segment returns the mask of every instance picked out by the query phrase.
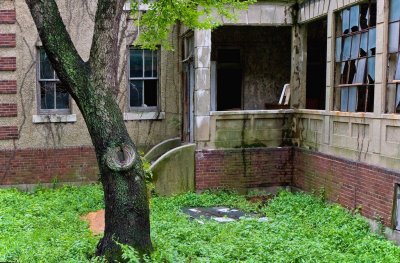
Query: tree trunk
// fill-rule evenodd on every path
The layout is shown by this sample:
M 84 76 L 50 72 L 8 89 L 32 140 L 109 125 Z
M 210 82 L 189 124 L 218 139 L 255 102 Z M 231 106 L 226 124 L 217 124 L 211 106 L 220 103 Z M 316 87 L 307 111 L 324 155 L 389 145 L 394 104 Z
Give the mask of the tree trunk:
M 116 101 L 113 91 L 118 90 L 118 68 L 119 60 L 118 39 L 120 32 L 120 22 L 123 6 L 126 0 L 98 0 L 98 8 L 96 13 L 94 33 L 89 62 L 85 62 L 81 59 L 72 42 L 59 13 L 55 0 L 26 0 L 37 28 L 45 50 L 58 76 L 76 102 L 84 118 L 94 146 L 104 189 L 105 207 L 105 229 L 104 236 L 98 244 L 96 255 L 104 256 L 109 262 L 122 261 L 119 243 L 130 245 L 141 254 L 149 253 L 152 249 L 150 237 L 149 206 L 142 164 L 134 144 L 130 138 L 124 122 L 122 113 Z

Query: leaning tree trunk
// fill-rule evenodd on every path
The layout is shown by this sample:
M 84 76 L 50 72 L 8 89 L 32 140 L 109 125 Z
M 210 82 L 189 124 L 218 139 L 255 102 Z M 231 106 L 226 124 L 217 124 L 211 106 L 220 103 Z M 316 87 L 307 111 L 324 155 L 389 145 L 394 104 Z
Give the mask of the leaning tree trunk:
M 79 107 L 87 125 L 95 150 L 104 189 L 105 207 L 105 229 L 104 236 L 98 245 L 96 254 L 107 258 L 110 262 L 121 261 L 121 249 L 117 243 L 129 244 L 142 254 L 150 252 L 152 248 L 150 237 L 149 208 L 142 164 L 138 155 L 134 144 L 128 134 L 121 111 L 115 99 L 113 91 L 118 89 L 117 72 L 119 61 L 118 38 L 120 30 L 120 22 L 123 6 L 126 0 L 98 0 L 93 39 L 89 61 L 85 62 L 81 59 L 72 42 L 59 13 L 58 8 L 54 0 L 26 0 L 37 28 L 45 50 L 57 74 Z

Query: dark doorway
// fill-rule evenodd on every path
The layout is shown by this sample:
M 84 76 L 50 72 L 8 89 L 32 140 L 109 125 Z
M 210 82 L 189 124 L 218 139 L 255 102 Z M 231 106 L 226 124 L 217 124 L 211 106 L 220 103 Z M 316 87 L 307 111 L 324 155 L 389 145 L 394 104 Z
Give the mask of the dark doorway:
M 326 71 L 327 37 L 327 22 L 326 18 L 324 18 L 307 24 L 307 65 L 306 88 L 306 109 L 318 109 L 322 110 L 325 109 L 326 81 Z
M 219 111 L 241 109 L 242 101 L 241 102 L 242 94 L 242 79 L 241 56 L 240 49 L 217 49 L 217 110 Z

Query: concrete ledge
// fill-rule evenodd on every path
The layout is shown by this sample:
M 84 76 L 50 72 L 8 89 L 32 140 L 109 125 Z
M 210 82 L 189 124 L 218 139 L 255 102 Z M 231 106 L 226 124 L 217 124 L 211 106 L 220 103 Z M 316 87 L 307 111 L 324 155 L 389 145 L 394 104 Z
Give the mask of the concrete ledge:
M 166 196 L 182 193 L 190 191 L 194 191 L 194 173 L 195 159 L 194 155 L 196 146 L 195 144 L 188 144 L 173 149 L 161 156 L 157 161 L 152 164 L 150 168 L 153 173 L 153 182 L 155 185 L 156 191 L 159 195 Z
M 144 157 L 144 158 L 150 162 L 152 162 L 156 161 L 156 159 L 164 154 L 168 151 L 174 148 L 181 146 L 181 140 L 178 136 L 177 138 L 173 138 L 171 139 L 165 140 L 156 145 L 148 151 Z
M 141 120 L 160 120 L 165 119 L 165 112 L 161 112 L 152 111 L 148 112 L 125 112 L 123 115 L 124 120 L 126 121 Z
M 77 121 L 77 118 L 76 114 L 60 115 L 62 114 L 49 114 L 47 115 L 33 115 L 32 118 L 32 122 L 35 123 L 72 123 Z

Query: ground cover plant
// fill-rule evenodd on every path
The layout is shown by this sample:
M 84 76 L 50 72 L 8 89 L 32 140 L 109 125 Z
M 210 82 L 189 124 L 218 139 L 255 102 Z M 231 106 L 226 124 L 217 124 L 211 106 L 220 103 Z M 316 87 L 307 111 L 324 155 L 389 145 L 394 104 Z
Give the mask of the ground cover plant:
M 152 234 L 155 250 L 147 262 L 400 262 L 400 248 L 387 241 L 382 237 L 371 233 L 366 222 L 359 216 L 354 216 L 339 206 L 325 203 L 323 199 L 306 194 L 283 192 L 263 206 L 247 202 L 244 196 L 223 192 L 210 192 L 200 195 L 189 193 L 170 198 L 157 197 L 151 199 L 151 210 Z M 0 262 L 80 262 L 101 261 L 92 257 L 99 238 L 91 235 L 86 222 L 80 221 L 80 215 L 103 208 L 101 187 L 97 185 L 77 187 L 63 187 L 59 189 L 39 189 L 32 193 L 26 193 L 15 190 L 0 190 Z M 246 220 L 222 224 L 212 221 L 205 221 L 202 225 L 181 212 L 181 207 L 216 206 L 221 205 L 238 208 L 247 211 L 256 212 L 266 215 L 269 219 L 266 223 L 255 220 Z M 125 245 L 124 249 L 126 259 L 135 262 L 136 252 Z

